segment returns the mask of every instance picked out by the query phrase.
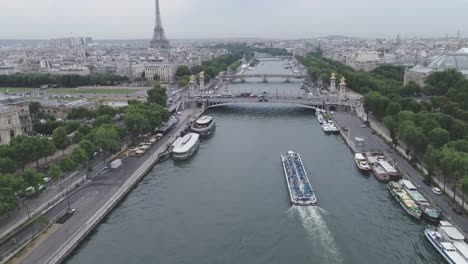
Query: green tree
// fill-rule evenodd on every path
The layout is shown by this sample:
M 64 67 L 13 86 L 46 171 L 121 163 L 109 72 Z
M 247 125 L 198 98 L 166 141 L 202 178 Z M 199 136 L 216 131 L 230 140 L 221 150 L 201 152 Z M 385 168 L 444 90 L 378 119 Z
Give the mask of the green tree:
M 182 65 L 178 67 L 176 71 L 176 77 L 178 77 L 178 78 L 186 76 L 191 75 L 190 69 L 186 66 L 184 65 Z
M 86 152 L 88 159 L 92 158 L 93 153 L 96 152 L 97 148 L 94 144 L 94 143 L 89 140 L 85 140 L 85 139 L 79 143 L 79 147 L 83 149 Z
M 159 81 L 155 86 L 155 87 L 149 90 L 148 89 L 147 95 L 148 93 L 148 102 L 157 104 L 163 107 L 166 107 L 167 105 L 167 98 L 166 89 L 160 85 Z
M 55 154 L 56 150 L 55 143 L 47 138 L 40 138 L 38 142 L 40 151 L 39 155 L 42 159 L 42 156 L 47 162 L 47 157 L 49 157 Z
M 69 156 L 67 156 L 61 160 L 60 165 L 61 169 L 66 172 L 70 172 L 74 171 L 77 167 L 77 165 L 75 161 Z
M 53 162 L 52 162 L 48 171 L 48 175 L 55 181 L 59 179 L 62 174 L 62 172 L 59 166 L 58 166 Z
M 43 174 L 39 173 L 37 170 L 30 168 L 26 169 L 25 168 L 24 174 L 23 172 L 22 177 L 27 185 L 28 186 L 36 187 L 42 183 L 43 181 Z
M 79 165 L 84 163 L 88 160 L 88 156 L 85 150 L 79 147 L 76 147 L 78 148 L 73 149 L 71 156 L 71 157 L 75 163 Z
M 11 153 L 15 160 L 21 166 L 24 170 L 24 168 L 28 162 L 34 161 L 38 159 L 39 151 L 37 142 L 37 138 L 21 136 L 16 136 L 10 143 Z
M 398 124 L 395 117 L 391 116 L 386 116 L 383 120 L 384 123 L 388 130 L 389 130 L 390 136 L 392 140 L 392 144 L 396 146 L 397 144 L 396 132 L 398 128 Z
M 460 188 L 462 192 L 463 197 L 462 198 L 462 204 L 461 208 L 464 208 L 465 200 L 465 195 L 468 194 L 468 176 L 464 176 L 460 181 Z
M 102 105 L 98 107 L 95 112 L 95 116 L 96 118 L 100 116 L 108 115 L 112 117 L 111 118 L 115 116 L 117 114 L 117 110 L 114 108 L 110 106 L 106 105 Z
M 40 111 L 41 105 L 41 103 L 40 102 L 36 102 L 34 101 L 29 103 L 29 108 L 30 114 L 34 117 L 32 118 L 37 119 L 37 116 Z
M 15 161 L 7 157 L 0 157 L 0 174 L 14 173 L 16 170 L 17 166 Z
M 449 133 L 445 129 L 439 128 L 434 128 L 434 129 L 430 131 L 428 135 L 430 144 L 431 144 L 437 148 L 439 148 L 448 143 L 449 139 Z
M 65 150 L 70 144 L 70 140 L 65 129 L 63 127 L 59 127 L 55 129 L 54 130 L 52 134 L 53 141 L 55 145 L 57 148 L 62 150 L 63 152 L 63 154 L 65 154 Z
M 387 115 L 392 116 L 396 116 L 402 109 L 401 105 L 399 103 L 395 102 L 392 102 L 388 104 L 387 109 Z
M 130 133 L 135 136 L 141 134 L 147 133 L 151 131 L 151 126 L 150 124 L 143 114 L 136 112 L 131 112 L 127 114 L 124 117 L 125 126 Z
M 121 147 L 119 137 L 117 130 L 113 127 L 106 127 L 102 126 L 104 127 L 99 127 L 96 132 L 94 138 L 94 142 L 97 147 L 102 150 L 108 153 L 108 154 L 112 154 L 115 153 L 120 150 Z
M 113 122 L 113 120 L 111 116 L 107 114 L 99 116 L 93 121 L 93 125 L 96 127 L 100 126 L 104 124 L 112 124 Z

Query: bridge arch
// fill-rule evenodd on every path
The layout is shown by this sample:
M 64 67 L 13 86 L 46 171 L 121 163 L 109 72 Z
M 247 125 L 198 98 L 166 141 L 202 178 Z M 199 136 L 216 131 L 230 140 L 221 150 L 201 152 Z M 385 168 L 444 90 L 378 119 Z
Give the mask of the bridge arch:
M 259 105 L 266 104 L 263 102 L 254 101 L 238 102 L 208 102 L 210 101 L 206 102 L 206 107 L 208 108 L 212 108 L 225 106 L 243 104 L 255 104 Z M 296 102 L 298 103 L 292 102 L 279 102 L 271 101 L 273 102 L 268 102 L 266 103 L 271 103 L 287 105 L 305 108 L 316 110 L 324 108 L 323 107 L 323 106 L 319 104 L 308 104 L 302 103 Z

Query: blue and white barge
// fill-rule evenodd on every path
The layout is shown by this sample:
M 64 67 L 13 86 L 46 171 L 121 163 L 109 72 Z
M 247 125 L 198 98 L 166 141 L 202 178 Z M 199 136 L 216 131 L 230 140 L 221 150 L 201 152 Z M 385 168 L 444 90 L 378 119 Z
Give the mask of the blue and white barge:
M 281 159 L 288 188 L 291 203 L 295 205 L 305 206 L 316 205 L 317 201 L 314 190 L 313 190 L 299 154 L 292 151 L 287 151 L 289 152 L 281 154 Z

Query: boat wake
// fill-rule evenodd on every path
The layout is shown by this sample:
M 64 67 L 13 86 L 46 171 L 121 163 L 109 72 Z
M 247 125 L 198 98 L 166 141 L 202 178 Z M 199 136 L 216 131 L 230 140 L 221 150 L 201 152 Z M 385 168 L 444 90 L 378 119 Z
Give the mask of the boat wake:
M 298 217 L 300 219 L 301 223 L 306 231 L 308 238 L 314 243 L 323 248 L 324 255 L 324 259 L 326 259 L 326 263 L 334 263 L 338 264 L 343 262 L 343 260 L 334 241 L 333 236 L 328 227 L 322 215 L 328 213 L 327 211 L 317 206 L 292 206 L 288 211 L 288 213 Z

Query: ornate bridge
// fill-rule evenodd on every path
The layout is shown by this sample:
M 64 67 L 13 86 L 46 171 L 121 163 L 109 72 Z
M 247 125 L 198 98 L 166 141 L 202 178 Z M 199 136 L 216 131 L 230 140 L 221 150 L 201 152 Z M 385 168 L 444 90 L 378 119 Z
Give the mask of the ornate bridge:
M 266 60 L 287 60 L 292 58 L 292 56 L 277 56 L 261 55 L 256 55 L 256 57 L 254 58 L 265 61 Z
M 267 82 L 268 78 L 284 78 L 287 82 L 291 79 L 306 79 L 310 77 L 308 75 L 304 75 L 284 74 L 244 74 L 240 75 L 226 75 L 222 77 L 230 81 L 237 79 L 244 81 L 248 78 L 258 78 L 264 81 L 265 82 Z
M 218 97 L 207 98 L 203 99 L 187 98 L 184 103 L 195 104 L 199 107 L 203 106 L 209 108 L 220 106 L 244 103 L 255 103 L 260 104 L 269 103 L 290 104 L 313 109 L 324 109 L 330 111 L 349 112 L 354 104 L 356 100 L 352 99 L 340 100 L 336 97 L 330 97 L 322 96 L 311 98 L 304 98 L 300 96 L 269 96 L 264 100 L 259 98 L 241 97 L 226 98 Z

